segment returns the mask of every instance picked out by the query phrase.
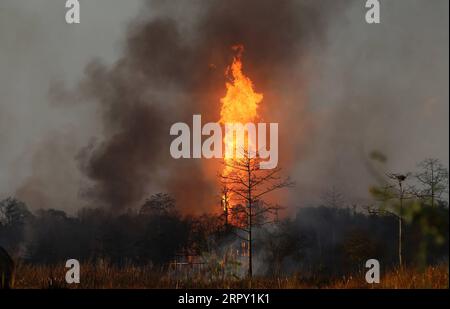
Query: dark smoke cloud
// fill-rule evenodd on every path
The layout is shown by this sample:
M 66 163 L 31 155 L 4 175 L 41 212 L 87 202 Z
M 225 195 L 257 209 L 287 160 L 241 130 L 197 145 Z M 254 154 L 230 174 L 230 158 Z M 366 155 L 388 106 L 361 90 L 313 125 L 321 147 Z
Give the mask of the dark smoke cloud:
M 298 67 L 293 71 L 292 66 L 302 66 L 302 57 L 306 58 L 308 49 L 321 43 L 331 13 L 344 6 L 343 1 L 275 1 L 265 0 L 233 1 L 174 2 L 150 1 L 145 7 L 150 11 L 162 12 L 150 18 L 139 18 L 130 25 L 122 57 L 112 66 L 103 65 L 100 61 L 94 61 L 86 68 L 86 79 L 81 82 L 78 91 L 86 101 L 98 101 L 104 130 L 102 139 L 86 147 L 78 157 L 83 171 L 95 184 L 86 190 L 86 194 L 117 210 L 137 206 L 155 187 L 168 190 L 175 195 L 181 208 L 189 212 L 210 211 L 215 202 L 216 188 L 200 160 L 175 161 L 169 155 L 169 128 L 174 122 L 183 121 L 190 122 L 194 113 L 201 113 L 204 121 L 218 121 L 219 100 L 225 93 L 225 69 L 232 59 L 231 46 L 239 43 L 245 46 L 244 69 L 254 82 L 258 91 L 263 91 L 266 97 L 261 112 L 266 115 L 268 110 L 290 108 L 294 114 L 304 103 L 287 105 L 279 100 L 280 92 L 297 94 L 298 85 L 284 83 L 287 79 L 301 80 Z M 298 119 L 288 119 L 281 133 L 281 147 L 290 147 L 283 144 L 283 138 Z M 177 22 L 177 13 L 189 6 L 194 14 Z M 276 121 L 286 113 L 275 112 L 272 121 Z

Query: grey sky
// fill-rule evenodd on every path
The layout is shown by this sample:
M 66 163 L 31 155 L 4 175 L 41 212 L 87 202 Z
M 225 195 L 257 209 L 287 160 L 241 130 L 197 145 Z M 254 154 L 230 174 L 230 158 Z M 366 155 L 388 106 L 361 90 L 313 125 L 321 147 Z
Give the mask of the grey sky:
M 62 81 L 70 86 L 79 80 L 88 61 L 95 57 L 111 63 L 118 57 L 128 20 L 137 15 L 141 0 L 122 1 L 112 0 L 80 1 L 82 8 L 82 23 L 78 25 L 66 25 L 65 20 L 65 2 L 53 0 L 2 0 L 0 6 L 0 197 L 12 195 L 31 177 L 37 178 L 42 182 L 49 181 L 35 189 L 46 191 L 42 198 L 53 207 L 71 208 L 77 205 L 78 187 L 81 180 L 74 158 L 79 150 L 98 129 L 95 119 L 95 111 L 87 105 L 61 108 L 50 103 L 48 96 L 49 89 L 55 81 Z M 54 165 L 53 159 L 66 160 L 66 165 Z M 43 151 L 42 143 L 55 145 Z M 38 161 L 32 169 L 32 161 Z

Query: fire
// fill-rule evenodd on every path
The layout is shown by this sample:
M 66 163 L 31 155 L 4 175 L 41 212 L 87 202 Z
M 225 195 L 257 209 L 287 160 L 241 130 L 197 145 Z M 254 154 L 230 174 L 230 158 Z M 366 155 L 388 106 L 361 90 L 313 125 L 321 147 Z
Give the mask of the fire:
M 234 58 L 232 64 L 226 69 L 226 74 L 230 81 L 225 83 L 227 91 L 225 96 L 219 100 L 222 104 L 220 114 L 221 118 L 219 123 L 239 123 L 244 124 L 252 122 L 256 122 L 258 115 L 258 105 L 263 99 L 263 94 L 255 92 L 251 79 L 243 73 L 242 68 L 243 67 L 241 57 L 244 49 L 242 45 L 233 46 L 233 50 L 237 52 L 237 54 Z M 236 151 L 236 144 L 238 144 L 235 137 L 231 136 L 225 135 L 224 142 L 225 146 L 230 146 L 230 149 L 234 149 L 234 154 Z M 232 160 L 234 156 L 226 152 L 224 158 L 226 160 Z M 243 141 L 243 146 L 248 141 Z
M 263 94 L 257 93 L 254 89 L 253 81 L 243 73 L 243 66 L 241 58 L 244 49 L 242 45 L 237 45 L 232 47 L 236 54 L 232 63 L 227 69 L 225 73 L 229 81 L 225 83 L 227 91 L 225 97 L 220 99 L 221 104 L 220 119 L 220 124 L 233 123 L 239 123 L 243 124 L 256 122 L 258 115 L 258 106 L 263 99 Z M 237 152 L 236 145 L 247 145 L 248 141 L 246 136 L 241 144 L 236 139 L 240 137 L 225 134 L 224 141 L 225 148 L 229 147 L 234 150 L 231 154 L 226 152 L 224 156 L 225 162 L 233 160 Z M 231 206 L 230 197 L 230 191 L 226 194 L 222 194 L 222 205 L 227 218 L 228 216 L 228 210 Z M 223 173 L 225 176 L 230 173 L 230 168 L 225 165 Z

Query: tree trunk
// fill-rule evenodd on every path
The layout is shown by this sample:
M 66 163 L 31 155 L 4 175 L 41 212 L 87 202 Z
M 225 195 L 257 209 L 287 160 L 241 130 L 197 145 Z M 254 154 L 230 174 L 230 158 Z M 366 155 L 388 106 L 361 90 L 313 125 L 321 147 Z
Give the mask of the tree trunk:
M 398 252 L 399 266 L 402 267 L 402 219 L 400 215 L 398 219 L 399 221 L 399 228 L 398 245 Z
M 431 206 L 434 207 L 434 193 L 435 195 L 434 190 L 434 167 L 432 162 L 431 164 Z
M 248 277 L 252 279 L 252 200 L 251 183 L 251 179 L 250 164 L 247 170 L 248 176 L 248 207 L 249 205 L 248 213 L 248 265 Z
M 399 183 L 400 189 L 400 206 L 398 219 L 399 221 L 399 226 L 398 245 L 398 251 L 399 267 L 401 268 L 403 264 L 402 257 L 402 219 L 403 199 L 403 191 L 402 184 L 401 182 Z
M 248 234 L 248 265 L 249 263 L 248 270 L 248 277 L 252 278 L 252 236 L 251 227 Z

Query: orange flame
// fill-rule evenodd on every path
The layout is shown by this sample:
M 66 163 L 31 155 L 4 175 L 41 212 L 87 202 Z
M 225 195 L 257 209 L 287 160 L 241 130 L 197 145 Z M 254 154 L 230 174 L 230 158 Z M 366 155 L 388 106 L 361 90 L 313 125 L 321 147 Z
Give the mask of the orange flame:
M 242 72 L 242 65 L 241 56 L 244 49 L 242 45 L 237 45 L 232 47 L 237 53 L 233 60 L 232 64 L 226 69 L 226 75 L 230 78 L 230 82 L 226 82 L 227 94 L 219 100 L 222 104 L 220 114 L 221 118 L 220 121 L 222 124 L 229 123 L 239 123 L 244 124 L 256 121 L 258 115 L 257 112 L 258 106 L 263 98 L 263 94 L 255 92 L 252 81 Z M 225 147 L 229 146 L 233 151 L 234 154 L 236 150 L 236 144 L 239 144 L 235 137 L 231 135 L 225 135 L 224 141 Z M 235 156 L 230 156 L 230 154 L 225 153 L 225 160 L 231 160 Z M 245 145 L 245 140 L 241 145 Z
M 243 66 L 241 58 L 244 48 L 241 44 L 231 47 L 238 53 L 234 58 L 232 63 L 227 69 L 225 73 L 229 80 L 226 84 L 227 91 L 225 97 L 220 99 L 221 104 L 220 119 L 220 124 L 233 123 L 240 123 L 244 125 L 248 123 L 256 122 L 258 115 L 258 106 L 263 99 L 263 94 L 255 92 L 253 84 L 250 78 L 245 75 L 242 70 Z M 225 152 L 224 158 L 225 162 L 232 160 L 235 156 L 236 152 L 236 145 L 246 145 L 248 137 L 244 136 L 244 141 L 235 140 L 241 137 L 225 134 L 224 141 L 225 148 L 233 149 L 232 154 Z M 225 213 L 229 207 L 229 202 L 230 196 L 222 196 L 222 201 L 224 208 Z M 230 171 L 229 167 L 225 165 L 223 173 L 226 176 Z

